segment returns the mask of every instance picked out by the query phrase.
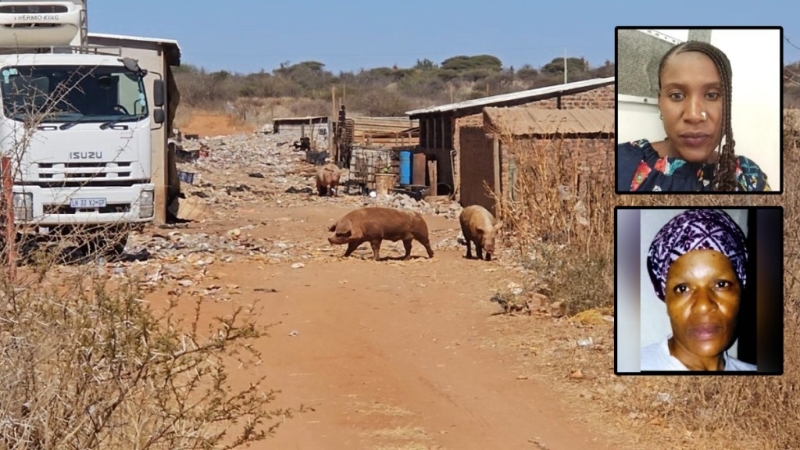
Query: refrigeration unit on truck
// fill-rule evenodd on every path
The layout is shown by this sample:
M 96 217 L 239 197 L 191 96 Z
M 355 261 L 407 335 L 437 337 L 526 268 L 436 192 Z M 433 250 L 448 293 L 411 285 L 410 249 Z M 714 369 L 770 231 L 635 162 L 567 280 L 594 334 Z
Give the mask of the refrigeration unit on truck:
M 11 158 L 13 170 L 13 203 L 14 221 L 21 235 L 44 234 L 70 237 L 76 230 L 91 231 L 93 245 L 119 252 L 123 250 L 130 230 L 153 220 L 155 187 L 151 179 L 151 126 L 164 122 L 165 85 L 159 74 L 149 73 L 139 67 L 136 60 L 120 57 L 120 49 L 86 47 L 85 40 L 74 46 L 81 29 L 79 15 L 82 2 L 0 2 L 0 154 Z M 144 79 L 148 76 L 156 76 L 152 102 L 147 98 Z

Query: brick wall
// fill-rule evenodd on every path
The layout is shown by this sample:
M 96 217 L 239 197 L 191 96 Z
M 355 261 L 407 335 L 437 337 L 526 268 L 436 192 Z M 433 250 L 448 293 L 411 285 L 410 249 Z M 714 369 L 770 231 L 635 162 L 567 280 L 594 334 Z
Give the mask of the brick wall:
M 611 85 L 602 87 L 581 93 L 569 95 L 565 95 L 561 97 L 561 109 L 615 109 L 615 85 Z M 526 107 L 532 107 L 546 109 L 556 109 L 558 106 L 558 98 L 553 98 L 531 102 L 524 105 Z
M 456 118 L 454 122 L 454 138 L 453 142 L 454 146 L 454 149 L 459 150 L 460 148 L 460 129 L 463 127 L 483 127 L 483 112 L 477 114 L 461 117 Z
M 577 94 L 562 97 L 562 109 L 615 109 L 615 87 L 613 84 L 608 86 Z
M 494 175 L 493 146 L 492 141 L 486 134 L 483 127 L 465 126 L 460 129 L 459 137 L 461 144 L 460 159 L 461 171 L 460 169 L 461 179 L 460 204 L 465 207 L 476 204 L 483 206 L 494 213 L 494 200 L 488 196 L 484 186 L 484 182 L 488 184 L 490 189 L 494 189 Z

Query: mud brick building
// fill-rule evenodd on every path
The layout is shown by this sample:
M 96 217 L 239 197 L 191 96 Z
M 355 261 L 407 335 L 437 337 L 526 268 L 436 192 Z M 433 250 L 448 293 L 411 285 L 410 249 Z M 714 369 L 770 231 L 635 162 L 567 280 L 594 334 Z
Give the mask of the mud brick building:
M 468 177 L 466 186 L 461 174 L 475 163 L 475 158 L 467 157 L 466 162 L 462 160 L 462 137 L 477 136 L 475 129 L 483 128 L 485 119 L 484 108 L 491 107 L 514 107 L 521 106 L 555 110 L 590 109 L 613 109 L 615 105 L 615 77 L 608 77 L 574 82 L 512 93 L 499 95 L 406 112 L 410 119 L 419 121 L 419 146 L 415 149 L 415 153 L 425 153 L 428 159 L 436 160 L 438 176 L 438 195 L 450 194 L 464 206 L 472 204 L 476 201 L 470 192 L 465 199 L 462 194 L 465 188 L 471 192 L 474 188 L 475 176 Z M 465 134 L 461 132 L 463 128 L 470 128 Z M 477 188 L 483 192 L 483 185 Z
M 544 109 L 536 107 L 512 107 L 506 108 L 486 107 L 483 113 L 482 125 L 460 127 L 460 175 L 461 191 L 460 202 L 464 205 L 478 204 L 498 215 L 494 198 L 516 201 L 515 188 L 517 172 L 517 156 L 521 152 L 530 152 L 535 149 L 537 155 L 551 155 L 562 151 L 563 160 L 572 167 L 578 167 L 581 173 L 595 172 L 613 167 L 615 116 L 615 109 Z M 494 196 L 487 193 L 487 186 Z

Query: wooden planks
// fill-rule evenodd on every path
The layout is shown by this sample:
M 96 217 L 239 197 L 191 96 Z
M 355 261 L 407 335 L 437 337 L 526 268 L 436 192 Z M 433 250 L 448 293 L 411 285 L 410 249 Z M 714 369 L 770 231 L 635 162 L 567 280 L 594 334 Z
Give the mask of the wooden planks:
M 426 155 L 423 153 L 417 153 L 413 155 L 412 180 L 412 185 L 422 186 L 426 185 Z
M 386 146 L 406 146 L 413 147 L 419 145 L 419 120 L 412 121 L 405 117 L 373 117 L 353 116 L 353 143 L 360 144 Z
M 438 185 L 437 160 L 433 160 L 427 162 L 430 185 L 429 195 L 434 196 L 438 195 L 437 183 Z
M 354 137 L 354 142 L 357 143 L 369 145 L 378 145 L 387 146 L 385 145 L 400 146 L 415 147 L 418 145 L 419 141 L 418 137 L 399 136 L 395 137 L 375 137 L 368 135 L 364 135 L 360 136 L 356 134 Z

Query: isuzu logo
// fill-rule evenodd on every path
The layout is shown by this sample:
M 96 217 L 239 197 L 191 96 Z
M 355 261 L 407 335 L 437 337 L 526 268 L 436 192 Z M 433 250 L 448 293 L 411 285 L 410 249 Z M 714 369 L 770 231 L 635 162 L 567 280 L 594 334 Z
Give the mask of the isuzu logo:
M 83 152 L 77 151 L 79 152 L 72 152 L 68 155 L 70 159 L 103 159 L 103 152 L 97 152 L 91 151 L 87 152 Z

